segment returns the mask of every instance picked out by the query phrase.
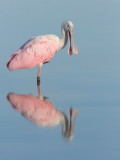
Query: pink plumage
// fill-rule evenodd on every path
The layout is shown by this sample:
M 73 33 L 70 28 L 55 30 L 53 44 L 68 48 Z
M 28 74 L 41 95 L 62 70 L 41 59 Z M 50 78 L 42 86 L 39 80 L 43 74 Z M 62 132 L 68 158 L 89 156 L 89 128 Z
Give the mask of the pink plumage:
M 7 68 L 8 66 L 9 70 L 13 70 L 25 68 L 32 68 L 36 66 L 37 65 L 42 64 L 46 62 L 50 61 L 50 60 L 59 49 L 60 48 L 59 44 L 59 40 L 57 36 L 53 35 L 47 35 L 45 36 L 40 36 L 33 38 L 27 42 L 18 50 L 14 53 L 13 54 L 10 58 L 7 63 Z

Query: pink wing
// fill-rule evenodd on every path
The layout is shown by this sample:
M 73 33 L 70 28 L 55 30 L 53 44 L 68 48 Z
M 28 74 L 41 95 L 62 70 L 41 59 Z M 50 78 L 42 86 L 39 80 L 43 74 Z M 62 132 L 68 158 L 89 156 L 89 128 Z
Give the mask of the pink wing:
M 51 126 L 55 125 L 59 122 L 60 112 L 54 107 L 52 103 L 46 100 L 42 99 L 43 100 L 38 99 L 35 97 L 31 95 L 22 95 L 13 93 L 9 93 L 7 97 L 12 107 L 17 111 L 21 113 L 25 117 L 36 124 L 40 126 Z
M 53 35 L 48 35 L 46 36 L 40 36 L 33 38 L 28 41 L 17 51 L 12 55 L 7 63 L 7 67 L 11 70 L 19 69 L 24 68 L 32 68 L 42 63 L 48 62 L 54 55 L 59 49 L 59 42 L 57 37 Z

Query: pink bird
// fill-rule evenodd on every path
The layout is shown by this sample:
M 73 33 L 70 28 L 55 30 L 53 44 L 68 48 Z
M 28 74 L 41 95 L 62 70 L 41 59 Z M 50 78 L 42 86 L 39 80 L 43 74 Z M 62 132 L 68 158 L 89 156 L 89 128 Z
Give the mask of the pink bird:
M 73 46 L 73 51 L 76 55 L 78 52 L 78 50 L 74 41 L 73 30 L 73 24 L 71 21 L 67 21 L 63 23 L 61 27 L 61 31 L 62 35 L 61 38 L 57 37 L 57 36 L 52 34 L 48 35 L 45 35 L 34 37 L 29 40 L 24 44 L 18 50 L 12 54 L 6 65 L 8 65 L 7 66 L 9 70 L 13 70 L 27 68 L 32 68 L 36 66 L 38 66 L 37 78 L 38 84 L 40 81 L 40 74 L 41 66 L 45 63 L 49 62 L 53 57 L 57 51 L 65 47 L 67 43 L 67 42 L 69 38 L 69 43 L 68 54 L 71 55 L 72 55 L 72 48 Z
M 13 108 L 14 109 L 20 113 L 26 118 L 35 124 L 40 127 L 50 127 L 55 126 L 59 124 L 62 124 L 62 134 L 65 138 L 69 139 L 73 138 L 74 124 L 78 111 L 77 109 L 74 110 L 73 119 L 72 116 L 73 111 L 71 107 L 68 111 L 69 116 L 69 120 L 67 117 L 63 112 L 61 112 L 55 108 L 53 104 L 41 95 L 40 91 L 38 88 L 39 94 L 39 96 L 37 97 L 32 96 L 34 95 L 25 95 L 13 93 L 9 93 L 7 96 L 7 98 Z

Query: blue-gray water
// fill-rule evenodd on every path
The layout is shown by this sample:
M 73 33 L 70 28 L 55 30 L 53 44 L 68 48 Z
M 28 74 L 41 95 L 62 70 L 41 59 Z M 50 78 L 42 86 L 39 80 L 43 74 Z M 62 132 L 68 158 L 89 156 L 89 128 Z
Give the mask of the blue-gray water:
M 90 0 L 92 1 L 86 0 L 62 1 L 54 0 L 49 1 L 43 0 L 26 1 L 2 0 L 0 2 L 0 160 L 16 159 L 19 160 L 27 159 L 32 160 L 44 159 L 59 160 L 63 159 L 98 160 L 119 160 L 120 158 L 120 22 L 119 18 L 120 12 L 119 8 L 120 4 L 120 0 Z M 25 118 L 19 113 L 13 109 L 6 98 L 9 92 L 26 95 L 30 94 L 37 96 L 36 76 L 37 68 L 30 70 L 19 70 L 12 72 L 8 71 L 5 65 L 11 53 L 18 49 L 23 43 L 33 36 L 52 33 L 60 36 L 60 31 L 61 23 L 65 20 L 72 20 L 75 26 L 74 31 L 75 38 L 79 51 L 79 55 L 68 56 L 67 51 L 67 47 L 59 52 L 51 61 L 51 62 L 43 66 L 41 74 L 41 89 L 42 95 L 49 97 L 48 101 L 52 102 L 54 104 L 55 108 L 67 115 L 69 108 L 78 109 L 78 114 L 75 122 L 74 131 L 74 137 L 71 141 L 67 141 L 62 135 L 61 129 L 61 125 L 49 128 L 38 127 Z

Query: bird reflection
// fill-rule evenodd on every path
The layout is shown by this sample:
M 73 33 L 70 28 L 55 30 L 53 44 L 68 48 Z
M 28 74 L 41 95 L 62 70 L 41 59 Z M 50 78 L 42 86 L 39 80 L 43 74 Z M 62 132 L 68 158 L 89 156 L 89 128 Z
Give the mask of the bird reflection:
M 29 95 L 25 95 L 13 93 L 9 93 L 7 96 L 7 98 L 11 105 L 13 109 L 17 111 L 26 118 L 35 124 L 40 127 L 50 127 L 55 126 L 59 124 L 62 124 L 62 134 L 64 138 L 68 139 L 68 140 L 73 138 L 74 132 L 74 125 L 75 121 L 78 111 L 77 109 L 74 110 L 71 108 L 68 109 L 68 118 L 65 113 L 58 110 L 55 107 L 46 97 L 42 96 L 40 89 L 40 88 L 39 84 L 37 87 L 38 91 L 38 97 L 36 97 L 30 94 Z

